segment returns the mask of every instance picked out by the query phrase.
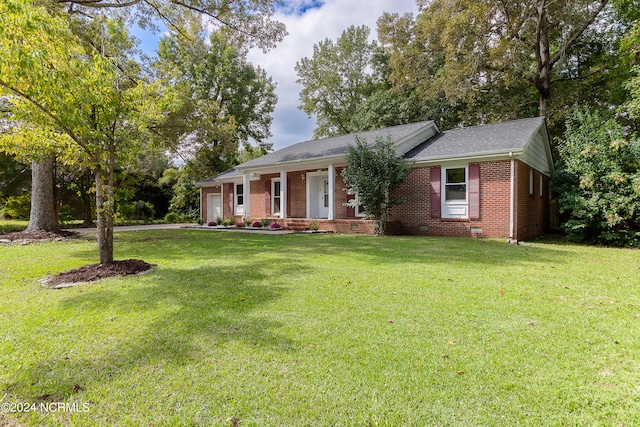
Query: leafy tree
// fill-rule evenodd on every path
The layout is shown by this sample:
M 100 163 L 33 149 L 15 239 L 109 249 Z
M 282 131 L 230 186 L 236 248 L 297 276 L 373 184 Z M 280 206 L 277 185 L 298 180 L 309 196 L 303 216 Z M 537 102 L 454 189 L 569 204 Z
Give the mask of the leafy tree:
M 630 98 L 624 107 L 624 111 L 627 111 L 634 119 L 640 119 L 640 19 L 626 37 L 620 51 L 626 54 L 626 59 L 633 66 L 632 71 L 633 73 L 625 84 L 625 88 L 629 91 Z
M 377 222 L 376 231 L 378 235 L 384 234 L 392 206 L 402 203 L 404 201 L 393 197 L 394 191 L 401 185 L 409 171 L 406 161 L 396 153 L 395 146 L 390 137 L 385 138 L 377 137 L 373 145 L 369 144 L 365 138 L 356 137 L 356 146 L 348 146 L 347 161 L 347 166 L 341 173 L 348 188 L 347 193 L 358 196 L 345 205 L 355 208 L 359 206 L 363 209 L 366 215 L 371 217 Z
M 4 10 L 0 11 L 0 24 L 4 29 L 0 47 L 1 66 L 4 71 L 0 80 L 0 86 L 14 95 L 16 107 L 14 111 L 19 123 L 36 125 L 42 131 L 60 135 L 78 156 L 78 160 L 88 166 L 95 175 L 96 209 L 98 216 L 98 242 L 101 264 L 107 264 L 113 261 L 114 172 L 117 158 L 127 154 L 134 142 L 143 138 L 149 123 L 161 117 L 157 107 L 162 105 L 159 87 L 142 83 L 137 77 L 138 66 L 128 59 L 129 39 L 120 22 L 107 19 L 95 20 L 88 24 L 97 27 L 101 38 L 90 43 L 85 43 L 72 33 L 67 19 L 51 14 L 45 9 L 21 0 L 9 0 L 2 4 Z M 21 126 L 12 137 L 15 144 L 21 134 L 29 134 L 31 130 Z
M 604 121 L 598 112 L 585 108 L 576 110 L 567 118 L 567 128 L 564 139 L 558 147 L 560 162 L 553 180 L 554 192 L 557 196 L 561 212 L 569 217 L 563 225 L 568 235 L 581 241 L 613 245 L 627 245 L 640 246 L 640 141 L 634 136 L 627 135 L 622 127 L 612 119 Z
M 537 115 L 560 115 L 562 108 L 582 100 L 607 105 L 615 104 L 622 93 L 619 88 L 626 71 L 618 64 L 615 46 L 628 25 L 621 20 L 607 0 L 516 1 L 461 0 L 417 0 L 421 11 L 415 19 L 410 15 L 385 14 L 379 21 L 379 38 L 391 56 L 391 79 L 394 85 L 415 87 L 423 97 L 441 93 L 452 102 L 461 102 L 466 106 L 465 117 L 470 122 L 484 122 Z
M 358 27 L 352 26 L 342 33 L 335 43 L 328 38 L 314 45 L 314 52 L 312 58 L 303 58 L 296 64 L 295 69 L 299 77 L 297 82 L 304 87 L 300 93 L 301 109 L 310 116 L 316 114 L 317 127 L 314 131 L 314 138 L 327 137 L 350 133 L 356 130 L 350 123 L 360 104 L 376 89 L 376 80 L 370 68 L 377 43 L 367 41 L 371 30 L 365 26 Z
M 178 214 L 183 218 L 191 220 L 196 220 L 200 217 L 199 208 L 199 191 L 185 166 L 179 169 L 171 168 L 165 171 L 160 181 L 161 185 L 171 187 L 173 195 L 170 204 L 169 211 Z
M 183 101 L 180 109 L 172 113 L 168 122 L 160 132 L 170 131 L 169 138 L 177 142 L 178 150 L 196 174 L 195 178 L 210 176 L 212 172 L 221 172 L 238 163 L 239 149 L 251 150 L 251 142 L 256 142 L 263 153 L 270 147 L 264 146 L 264 141 L 270 136 L 271 116 L 276 104 L 275 85 L 262 69 L 247 62 L 247 52 L 230 40 L 226 32 L 214 32 L 206 42 L 203 33 L 196 22 L 192 31 L 197 35 L 196 40 L 186 39 L 180 34 L 171 34 L 160 41 L 158 59 L 154 64 L 162 79 L 176 86 L 181 92 L 180 97 Z

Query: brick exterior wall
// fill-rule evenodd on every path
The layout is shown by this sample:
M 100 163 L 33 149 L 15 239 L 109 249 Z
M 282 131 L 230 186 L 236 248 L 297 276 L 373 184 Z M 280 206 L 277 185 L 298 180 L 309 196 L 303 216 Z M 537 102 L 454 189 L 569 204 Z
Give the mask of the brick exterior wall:
M 549 186 L 549 178 L 525 164 L 518 161 L 516 164 L 516 209 L 515 220 L 516 226 L 514 238 L 518 240 L 527 240 L 541 235 L 549 231 L 550 221 Z M 543 180 L 543 188 L 542 197 L 540 194 L 540 180 Z M 529 183 L 532 177 L 534 182 Z M 531 183 L 533 191 L 531 195 Z
M 496 238 L 508 238 L 510 231 L 510 160 L 479 163 L 479 219 L 469 219 L 431 218 L 431 208 L 430 167 L 413 168 L 395 195 L 406 200 L 404 204 L 393 207 L 390 219 L 402 234 L 449 236 L 466 236 Z M 537 171 L 533 171 L 533 194 L 530 194 L 530 167 L 519 161 L 515 161 L 516 182 L 515 226 L 513 239 L 522 240 L 533 238 L 549 231 L 549 178 Z M 373 234 L 373 222 L 350 216 L 348 208 L 342 204 L 348 201 L 346 186 L 340 173 L 342 169 L 337 167 L 335 189 L 335 221 L 318 220 L 321 229 L 342 233 Z M 307 217 L 306 207 L 307 203 L 306 174 L 317 170 L 303 170 L 287 173 L 287 202 L 287 220 L 303 219 Z M 273 222 L 280 218 L 271 214 L 271 180 L 281 176 L 277 173 L 262 175 L 258 181 L 251 181 L 250 212 L 244 215 L 253 220 L 268 218 Z M 234 214 L 234 184 L 224 184 L 222 205 L 225 219 Z M 219 188 L 202 188 L 202 217 L 207 218 L 206 194 L 221 192 Z M 543 184 L 543 195 L 539 195 L 541 179 Z
M 511 161 L 480 162 L 480 219 L 463 219 L 431 218 L 430 167 L 412 169 L 407 178 L 397 192 L 397 196 L 405 199 L 406 203 L 393 207 L 391 221 L 400 221 L 403 233 L 407 234 L 449 236 L 467 236 L 497 238 L 508 238 L 510 230 L 510 175 Z M 548 231 L 548 178 L 534 170 L 535 183 L 534 196 L 529 196 L 529 166 L 516 160 L 516 214 L 514 218 L 517 225 L 514 238 L 520 240 L 533 238 Z M 544 197 L 539 196 L 539 179 L 543 179 Z

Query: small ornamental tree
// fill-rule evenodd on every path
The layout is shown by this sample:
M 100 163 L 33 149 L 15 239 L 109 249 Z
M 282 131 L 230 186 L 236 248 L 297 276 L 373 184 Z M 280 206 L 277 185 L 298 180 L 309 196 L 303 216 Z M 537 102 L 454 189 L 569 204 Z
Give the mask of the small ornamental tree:
M 359 206 L 367 216 L 377 221 L 376 229 L 377 235 L 383 235 L 392 207 L 405 201 L 393 197 L 394 191 L 401 185 L 408 173 L 408 164 L 402 157 L 396 153 L 395 146 L 390 137 L 385 138 L 377 137 L 372 147 L 364 138 L 356 137 L 356 146 L 348 146 L 347 161 L 347 166 L 341 173 L 348 188 L 346 193 L 358 196 L 344 205 L 355 208 Z
M 603 121 L 597 113 L 585 109 L 576 111 L 568 118 L 565 139 L 559 146 L 560 164 L 556 171 L 553 182 L 553 189 L 557 196 L 561 213 L 568 217 L 563 226 L 570 237 L 585 242 L 619 246 L 640 246 L 640 140 L 632 136 L 625 135 L 624 129 L 613 120 Z

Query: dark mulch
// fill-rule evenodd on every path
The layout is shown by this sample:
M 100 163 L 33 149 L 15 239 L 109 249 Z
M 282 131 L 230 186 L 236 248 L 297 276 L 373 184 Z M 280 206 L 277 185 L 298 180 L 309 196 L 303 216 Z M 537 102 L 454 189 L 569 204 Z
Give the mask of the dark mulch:
M 47 240 L 51 240 L 61 238 L 70 238 L 78 236 L 79 234 L 71 231 L 61 230 L 57 232 L 41 231 L 29 231 L 25 230 L 25 231 L 6 233 L 8 234 L 0 234 L 0 239 L 3 239 L 11 241 L 26 241 Z
M 117 260 L 110 264 L 95 264 L 87 265 L 71 270 L 57 274 L 46 281 L 46 286 L 53 287 L 57 285 L 84 282 L 88 282 L 110 277 L 129 275 L 135 274 L 147 271 L 156 266 L 137 259 Z

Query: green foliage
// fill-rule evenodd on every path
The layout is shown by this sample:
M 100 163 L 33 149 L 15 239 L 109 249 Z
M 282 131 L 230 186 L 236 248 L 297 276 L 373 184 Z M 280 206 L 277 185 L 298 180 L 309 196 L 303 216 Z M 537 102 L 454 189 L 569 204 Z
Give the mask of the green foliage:
M 74 220 L 74 218 L 72 214 L 71 213 L 71 209 L 69 205 L 64 205 L 60 207 L 58 214 L 58 219 L 61 225 L 65 225 L 70 223 L 70 222 Z
M 276 104 L 275 85 L 265 71 L 247 61 L 247 52 L 243 50 L 224 32 L 214 32 L 207 41 L 199 24 L 193 23 L 193 38 L 187 39 L 181 34 L 170 34 L 162 39 L 159 46 L 158 59 L 154 64 L 162 79 L 174 85 L 180 93 L 181 107 L 170 114 L 169 119 L 159 130 L 174 146 L 187 161 L 195 179 L 200 179 L 225 170 L 239 163 L 239 149 L 253 150 L 250 141 L 256 141 L 260 147 L 264 140 L 270 136 L 271 116 Z
M 356 130 L 352 125 L 351 121 L 359 106 L 376 88 L 378 84 L 370 69 L 376 46 L 375 42 L 368 42 L 370 30 L 367 26 L 356 27 L 352 26 L 342 33 L 335 43 L 328 38 L 314 45 L 314 52 L 312 58 L 303 58 L 296 64 L 295 69 L 299 77 L 297 82 L 303 86 L 300 96 L 301 104 L 299 108 L 309 115 L 316 114 L 317 126 L 313 133 L 315 138 L 327 137 L 351 133 Z
M 633 118 L 640 119 L 640 19 L 625 38 L 621 46 L 621 50 L 625 55 L 627 61 L 633 65 L 632 71 L 633 73 L 625 84 L 625 88 L 629 91 L 630 97 L 629 101 L 624 106 L 624 110 L 630 113 Z
M 380 236 L 384 233 L 392 206 L 402 203 L 404 201 L 393 196 L 394 191 L 401 185 L 409 171 L 407 163 L 402 157 L 396 153 L 394 142 L 389 136 L 385 139 L 377 137 L 372 147 L 364 138 L 356 137 L 356 145 L 348 147 L 347 160 L 347 166 L 341 173 L 348 188 L 348 194 L 353 194 L 358 196 L 345 205 L 356 208 L 360 205 L 366 214 L 377 221 L 377 232 Z
M 30 214 L 31 198 L 31 193 L 27 192 L 20 195 L 9 196 L 4 202 L 3 206 L 4 216 L 7 219 L 28 219 Z
M 554 178 L 554 191 L 557 195 L 561 213 L 568 215 L 568 220 L 562 225 L 568 235 L 580 241 L 620 246 L 627 245 L 640 247 L 640 141 L 634 136 L 625 135 L 624 129 L 613 120 L 603 121 L 598 113 L 585 108 L 576 110 L 567 120 L 567 129 L 564 140 L 559 146 L 560 162 Z
M 518 1 L 500 2 L 485 0 L 418 0 L 420 11 L 415 18 L 411 15 L 386 14 L 378 20 L 379 39 L 390 56 L 390 79 L 394 87 L 416 89 L 422 97 L 437 99 L 441 97 L 462 108 L 461 117 L 468 123 L 482 123 L 542 115 L 547 116 L 552 128 L 561 127 L 563 114 L 575 103 L 594 105 L 620 105 L 625 95 L 621 88 L 629 69 L 619 59 L 616 46 L 629 25 L 621 6 L 619 13 L 603 0 L 567 0 L 548 2 Z M 632 2 L 638 7 L 637 0 L 620 0 L 618 4 L 625 3 L 624 9 L 630 9 Z
M 195 221 L 200 217 L 199 206 L 200 201 L 199 199 L 200 195 L 199 190 L 190 176 L 185 167 L 178 169 L 172 168 L 166 169 L 159 183 L 163 186 L 171 187 L 172 196 L 169 207 L 169 211 L 180 215 L 183 220 Z

